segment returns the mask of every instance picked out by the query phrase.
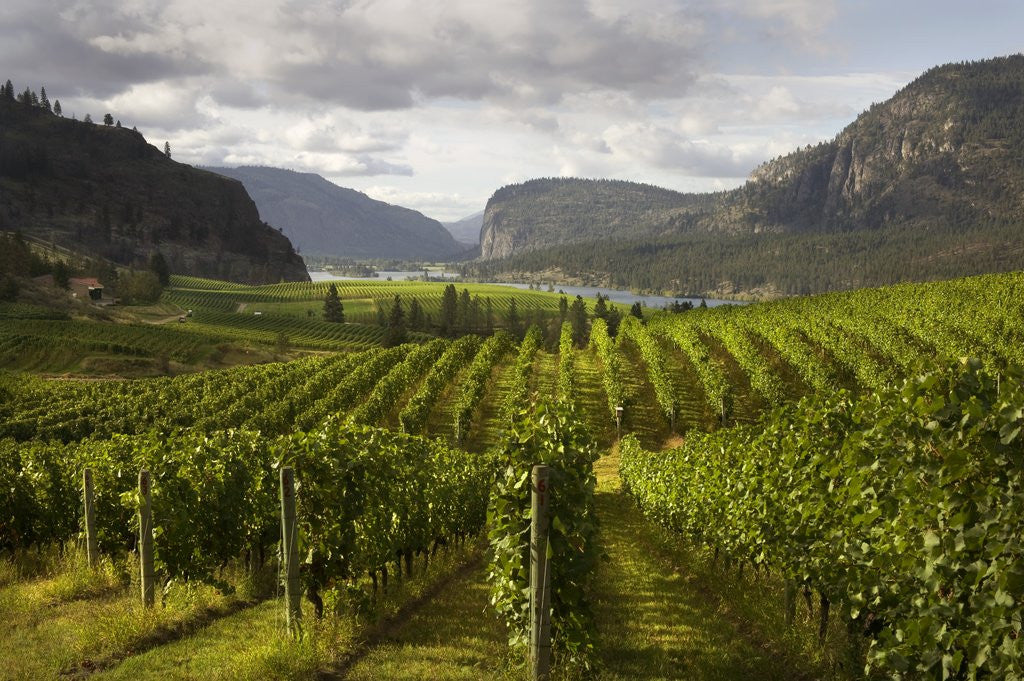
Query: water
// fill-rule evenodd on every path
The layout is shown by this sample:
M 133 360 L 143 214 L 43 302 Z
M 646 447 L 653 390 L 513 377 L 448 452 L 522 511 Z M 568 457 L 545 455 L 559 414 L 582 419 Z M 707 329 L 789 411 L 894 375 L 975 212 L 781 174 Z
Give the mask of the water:
M 578 295 L 586 299 L 596 299 L 597 294 L 600 293 L 612 301 L 629 305 L 638 302 L 651 308 L 662 308 L 671 303 L 677 301 L 681 302 L 690 301 L 695 307 L 700 304 L 701 298 L 675 297 L 635 294 L 628 291 L 599 287 L 582 286 L 555 285 L 554 289 L 556 293 L 562 292 L 571 299 Z M 704 298 L 706 304 L 710 307 L 733 304 L 746 304 L 732 301 Z M 493 284 L 512 287 L 525 290 L 529 288 L 529 284 L 499 282 L 487 282 Z M 540 290 L 547 291 L 546 285 Z
M 338 275 L 331 272 L 323 271 L 310 271 L 309 273 L 312 281 L 345 280 L 351 280 L 360 279 L 384 281 L 389 278 L 394 281 L 421 280 L 423 275 L 423 270 L 416 271 L 377 271 L 377 277 L 359 277 Z M 428 272 L 431 278 L 459 279 L 460 274 L 453 272 L 440 272 L 432 270 Z
M 683 302 L 688 301 L 698 306 L 702 298 L 674 297 L 635 294 L 628 291 L 600 287 L 563 285 L 554 287 L 556 293 L 560 291 L 570 298 L 580 295 L 585 299 L 594 300 L 599 292 L 612 301 L 628 305 L 638 302 L 648 307 L 662 308 L 675 301 Z M 373 278 L 341 276 L 325 271 L 309 271 L 312 281 L 345 280 L 361 279 L 383 281 L 390 277 L 393 281 L 418 280 L 422 278 L 423 271 L 379 271 L 378 276 Z M 489 284 L 504 286 L 525 290 L 529 290 L 529 285 L 524 283 L 494 282 L 485 282 Z M 430 271 L 431 278 L 459 279 L 458 273 Z M 709 307 L 732 304 L 746 304 L 732 301 L 704 298 Z M 539 290 L 547 291 L 546 287 Z

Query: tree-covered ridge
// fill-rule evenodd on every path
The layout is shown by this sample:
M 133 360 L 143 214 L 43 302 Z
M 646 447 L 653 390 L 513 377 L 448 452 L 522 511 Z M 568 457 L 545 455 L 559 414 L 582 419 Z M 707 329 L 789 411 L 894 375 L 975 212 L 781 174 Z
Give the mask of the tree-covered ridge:
M 756 293 L 756 288 L 778 293 L 806 293 L 1021 268 L 1020 219 L 1024 206 L 1024 55 L 934 67 L 885 102 L 871 106 L 832 140 L 803 148 L 759 166 L 745 186 L 720 194 L 688 195 L 625 182 L 544 179 L 499 190 L 488 204 L 480 249 L 485 260 L 509 259 L 477 266 L 482 276 L 561 269 L 564 276 L 640 288 L 701 293 Z
M 255 206 L 240 183 L 172 161 L 167 153 L 147 143 L 138 131 L 118 125 L 109 113 L 105 125 L 92 124 L 90 115 L 81 121 L 58 114 L 56 102 L 48 109 L 43 98 L 28 90 L 15 98 L 13 85 L 3 84 L 0 99 L 0 231 L 16 231 L 78 252 L 126 266 L 144 266 L 155 251 L 162 252 L 173 272 L 255 283 L 309 279 L 305 267 L 286 237 L 261 221 Z

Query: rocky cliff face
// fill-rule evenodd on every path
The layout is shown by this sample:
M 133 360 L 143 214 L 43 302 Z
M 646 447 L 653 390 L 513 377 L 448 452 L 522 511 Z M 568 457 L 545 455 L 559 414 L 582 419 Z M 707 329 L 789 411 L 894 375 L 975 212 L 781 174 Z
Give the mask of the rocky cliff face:
M 65 119 L 19 103 L 0 100 L 0 229 L 16 230 L 127 266 L 144 266 L 151 254 L 159 250 L 168 261 L 172 272 L 254 283 L 309 280 L 305 265 L 285 236 L 259 219 L 259 213 L 241 183 L 170 160 L 135 131 Z
M 559 184 L 547 181 L 530 192 L 499 190 L 488 204 L 482 236 L 482 258 L 489 259 L 568 242 L 685 234 L 700 230 L 735 235 L 771 232 L 829 232 L 917 225 L 922 229 L 1014 220 L 1024 213 L 1024 56 L 1016 56 L 931 69 L 885 102 L 871 107 L 829 142 L 801 149 L 756 168 L 744 187 L 717 195 L 654 194 L 609 193 L 597 181 L 573 180 L 573 202 L 561 201 Z

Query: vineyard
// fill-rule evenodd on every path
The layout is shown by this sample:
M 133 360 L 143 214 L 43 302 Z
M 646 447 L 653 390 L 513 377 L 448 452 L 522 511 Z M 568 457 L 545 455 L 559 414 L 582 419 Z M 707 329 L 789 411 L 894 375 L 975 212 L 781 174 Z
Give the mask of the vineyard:
M 1024 504 L 1020 495 L 1022 392 L 1017 366 L 1024 365 L 1024 274 L 1006 274 L 786 300 L 765 304 L 626 317 L 617 326 L 595 317 L 583 343 L 574 342 L 572 324 L 529 328 L 521 339 L 505 330 L 453 339 L 415 336 L 409 344 L 384 349 L 362 324 L 330 324 L 308 316 L 301 305 L 320 305 L 326 283 L 250 287 L 177 277 L 166 299 L 194 312 L 186 325 L 118 328 L 117 344 L 186 358 L 204 347 L 187 343 L 208 334 L 268 343 L 285 328 L 290 342 L 323 351 L 299 359 L 153 379 L 77 382 L 7 374 L 0 387 L 0 550 L 12 555 L 75 540 L 81 528 L 81 469 L 95 471 L 100 547 L 113 566 L 135 543 L 136 476 L 142 467 L 152 472 L 159 575 L 170 613 L 178 585 L 203 585 L 206 600 L 228 598 L 274 566 L 279 537 L 278 468 L 288 464 L 297 470 L 303 581 L 313 611 L 352 622 L 373 612 L 402 579 L 411 587 L 484 530 L 488 536 L 487 597 L 513 652 L 521 650 L 525 634 L 523 525 L 529 464 L 545 461 L 557 471 L 563 492 L 554 499 L 553 560 L 562 566 L 552 584 L 556 660 L 577 670 L 628 669 L 604 648 L 600 570 L 601 541 L 622 495 L 603 491 L 593 473 L 600 451 L 621 455 L 621 484 L 645 516 L 723 571 L 784 589 L 767 630 L 809 628 L 833 645 L 849 646 L 870 678 L 1011 678 L 1020 672 L 1021 526 Z M 441 285 L 410 282 L 339 282 L 343 301 L 369 301 L 366 313 L 401 290 L 438 315 Z M 503 289 L 492 294 L 497 310 L 513 299 L 526 320 L 532 308 L 557 321 L 559 296 Z M 46 325 L 91 323 L 19 318 L 25 343 L 74 342 Z M 811 675 L 858 679 L 859 673 L 826 657 Z M 114 673 L 125 651 L 84 648 Z M 21 589 L 26 578 L 0 575 L 0 597 Z M 262 316 L 238 312 L 240 304 L 268 306 Z M 0 355 L 14 347 L 5 319 Z M 314 668 L 332 663 L 319 652 L 310 657 Z

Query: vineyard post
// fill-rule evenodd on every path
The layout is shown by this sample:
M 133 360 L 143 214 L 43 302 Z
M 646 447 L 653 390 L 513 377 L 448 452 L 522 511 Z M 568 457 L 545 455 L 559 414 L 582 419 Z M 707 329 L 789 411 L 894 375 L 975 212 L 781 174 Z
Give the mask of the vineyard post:
M 138 481 L 140 498 L 139 517 L 140 545 L 140 578 L 143 603 L 145 607 L 152 607 L 154 603 L 154 555 L 150 474 L 148 470 L 140 470 Z
M 94 493 L 94 488 L 92 471 L 89 467 L 83 470 L 83 492 L 84 518 L 88 563 L 91 568 L 96 568 L 98 561 L 98 547 L 95 526 Z
M 531 677 L 532 681 L 546 681 L 549 675 L 551 647 L 550 638 L 551 616 L 550 567 L 547 548 L 550 518 L 550 467 L 536 464 L 532 469 L 530 596 L 531 625 L 530 636 L 530 657 Z
M 615 415 L 617 434 L 617 439 L 621 439 L 621 426 L 624 409 L 621 405 L 615 407 Z
M 280 474 L 280 485 L 282 524 L 282 556 L 284 561 L 286 608 L 286 619 L 288 628 L 298 634 L 301 617 L 297 532 L 297 521 L 295 505 L 294 473 L 292 467 L 282 467 Z

